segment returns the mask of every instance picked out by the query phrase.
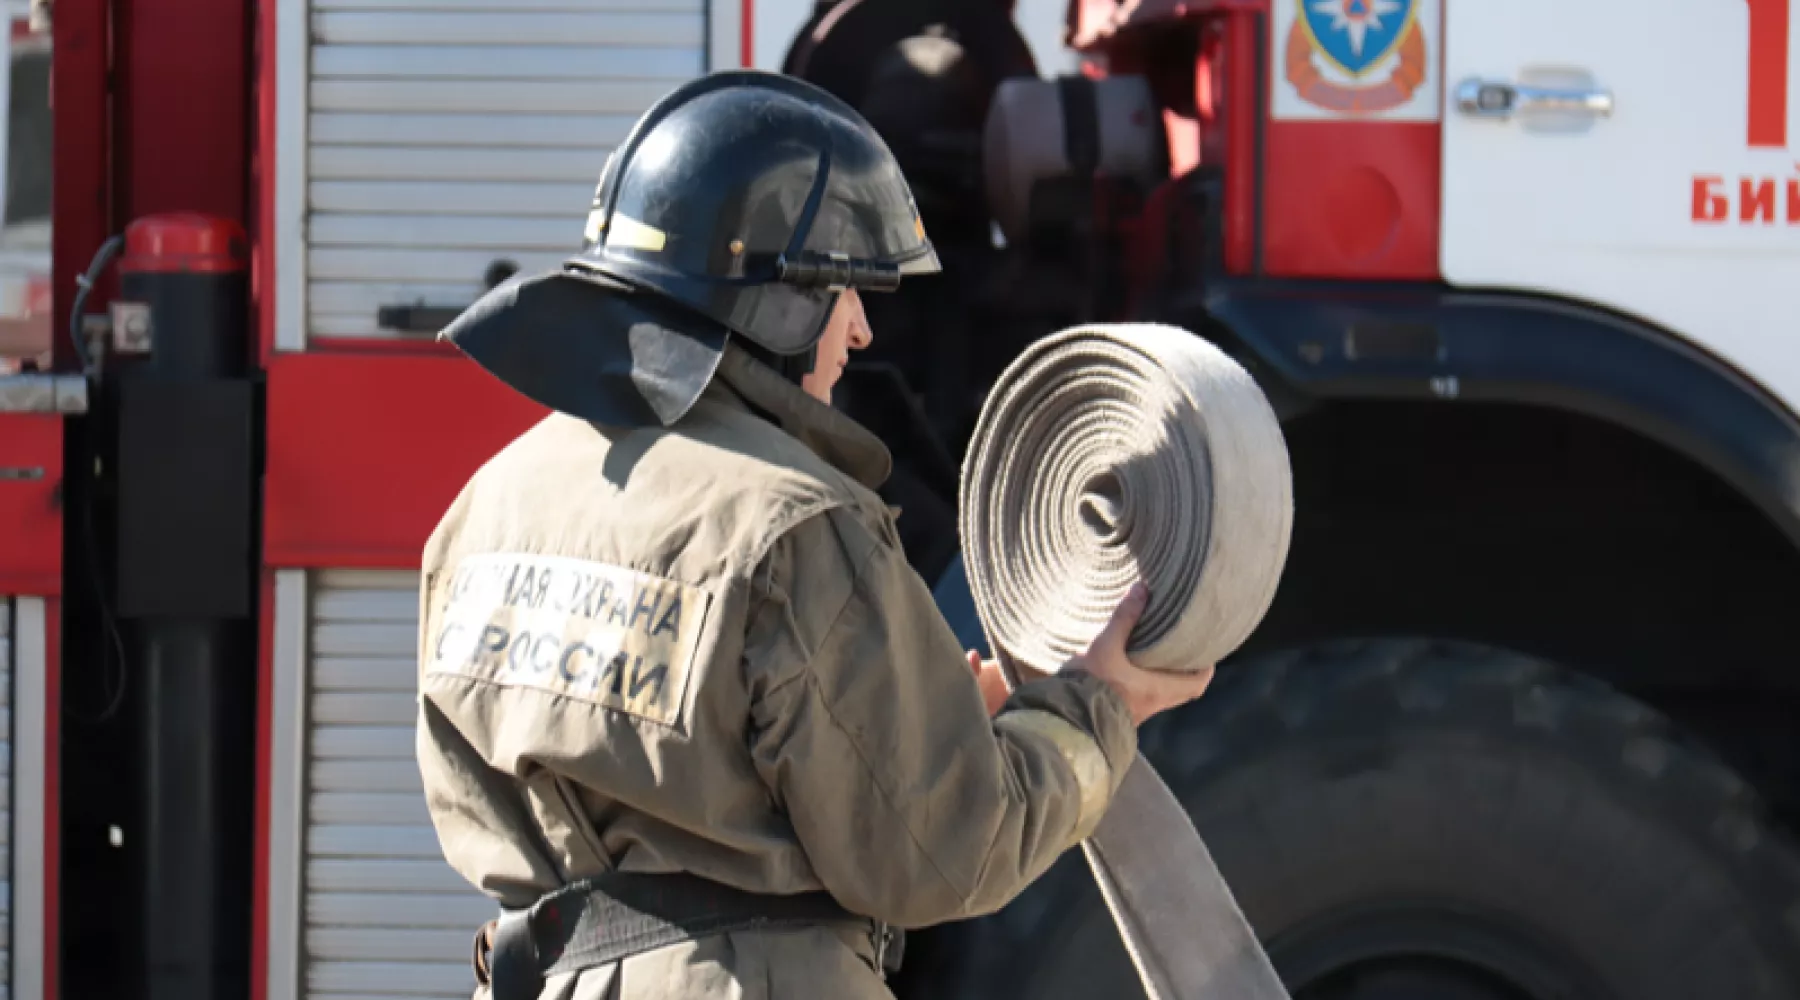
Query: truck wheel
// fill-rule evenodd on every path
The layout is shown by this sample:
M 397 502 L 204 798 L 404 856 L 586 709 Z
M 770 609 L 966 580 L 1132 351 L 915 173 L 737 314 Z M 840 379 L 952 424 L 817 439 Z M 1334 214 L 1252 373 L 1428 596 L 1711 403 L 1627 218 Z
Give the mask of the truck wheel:
M 1762 812 L 1754 791 L 1643 705 L 1579 676 L 1518 655 L 1470 645 L 1402 640 L 1327 645 L 1229 664 L 1202 701 L 1145 726 L 1142 748 L 1188 809 L 1296 1000 L 1691 1000 L 1702 997 L 1766 1000 L 1800 998 L 1800 853 Z M 1073 851 L 1007 909 L 921 942 L 928 988 L 910 995 L 1055 998 L 1140 996 L 1132 970 L 1078 852 Z

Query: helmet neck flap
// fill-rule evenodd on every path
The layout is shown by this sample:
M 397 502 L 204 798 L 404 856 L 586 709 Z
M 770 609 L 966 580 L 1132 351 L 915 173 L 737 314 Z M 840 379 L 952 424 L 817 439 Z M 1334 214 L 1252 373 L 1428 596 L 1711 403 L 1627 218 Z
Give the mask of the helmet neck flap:
M 737 70 L 714 73 L 679 87 L 646 112 L 604 166 L 587 223 L 583 248 L 560 271 L 505 283 L 485 296 L 441 334 L 520 392 L 552 408 L 606 423 L 671 423 L 687 412 L 712 377 L 727 336 L 795 384 L 813 369 L 815 350 L 843 289 L 892 291 L 904 276 L 937 273 L 939 263 L 897 162 L 877 133 L 848 105 L 810 83 L 774 74 Z M 594 394 L 618 394 L 616 401 L 593 401 Z M 561 288 L 585 285 L 588 294 Z

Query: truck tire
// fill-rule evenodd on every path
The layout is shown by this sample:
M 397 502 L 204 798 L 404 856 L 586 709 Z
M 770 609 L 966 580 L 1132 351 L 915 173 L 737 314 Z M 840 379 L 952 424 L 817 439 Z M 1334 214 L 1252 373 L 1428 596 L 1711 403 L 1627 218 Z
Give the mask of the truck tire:
M 1145 726 L 1141 747 L 1188 809 L 1296 1000 L 1696 1000 L 1790 1000 L 1800 996 L 1800 852 L 1766 816 L 1749 785 L 1696 748 L 1647 707 L 1582 677 L 1533 659 L 1484 647 L 1419 640 L 1327 644 L 1226 665 L 1206 698 Z M 1003 912 L 926 935 L 903 996 L 1072 998 L 1140 996 L 1132 970 L 1078 851 L 1069 853 Z

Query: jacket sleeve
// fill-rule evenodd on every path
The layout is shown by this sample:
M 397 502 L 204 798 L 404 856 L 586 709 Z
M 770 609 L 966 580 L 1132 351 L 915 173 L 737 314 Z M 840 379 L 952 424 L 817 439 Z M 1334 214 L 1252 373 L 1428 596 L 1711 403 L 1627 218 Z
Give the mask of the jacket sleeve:
M 1025 685 L 990 720 L 964 652 L 922 582 L 898 550 L 843 511 L 818 515 L 782 537 L 760 569 L 754 589 L 744 664 L 752 700 L 751 752 L 779 807 L 785 812 L 821 883 L 848 909 L 902 927 L 919 927 L 993 912 L 1010 901 L 1065 851 L 1092 833 L 1136 752 L 1136 734 L 1125 706 L 1111 688 L 1087 674 L 1071 671 Z

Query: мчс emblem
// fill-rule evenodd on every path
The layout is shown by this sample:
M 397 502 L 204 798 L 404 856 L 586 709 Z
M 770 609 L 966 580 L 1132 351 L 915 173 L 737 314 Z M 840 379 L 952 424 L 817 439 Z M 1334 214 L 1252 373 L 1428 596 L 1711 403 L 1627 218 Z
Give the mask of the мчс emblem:
M 1425 81 L 1428 72 L 1426 46 L 1417 15 L 1418 0 L 1291 0 L 1299 10 L 1285 41 L 1285 75 L 1303 101 L 1329 111 L 1352 114 L 1378 113 L 1403 106 Z

